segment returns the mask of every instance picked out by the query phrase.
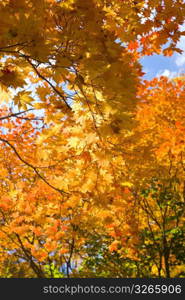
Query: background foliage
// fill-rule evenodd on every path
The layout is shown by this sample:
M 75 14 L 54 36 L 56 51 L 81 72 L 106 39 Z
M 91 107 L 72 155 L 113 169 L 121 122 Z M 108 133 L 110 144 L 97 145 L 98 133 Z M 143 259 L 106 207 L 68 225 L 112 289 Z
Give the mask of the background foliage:
M 147 0 L 143 1 L 125 0 L 66 0 L 62 1 L 50 0 L 1 0 L 0 5 L 0 202 L 0 277 L 47 277 L 51 278 L 76 277 L 184 277 L 185 273 L 184 239 L 185 155 L 185 91 L 184 76 L 172 79 L 163 76 L 149 81 L 143 79 L 143 72 L 139 60 L 145 56 L 155 54 L 170 56 L 175 52 L 182 53 L 176 44 L 185 33 L 182 29 L 185 17 L 185 3 L 180 0 Z

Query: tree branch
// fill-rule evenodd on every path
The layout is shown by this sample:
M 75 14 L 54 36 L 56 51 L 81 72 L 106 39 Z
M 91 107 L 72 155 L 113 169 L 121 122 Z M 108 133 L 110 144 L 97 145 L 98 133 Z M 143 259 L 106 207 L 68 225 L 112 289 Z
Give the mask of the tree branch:
M 38 76 L 49 84 L 50 87 L 54 90 L 56 94 L 60 96 L 66 105 L 67 107 L 70 111 L 72 110 L 70 106 L 67 102 L 64 96 L 52 83 L 39 72 L 35 65 L 31 62 L 29 58 L 24 55 L 22 56 L 25 57 L 25 58 L 32 67 Z
M 31 108 L 32 109 L 30 109 L 16 113 L 12 113 L 12 114 L 6 116 L 0 117 L 0 120 L 9 119 L 7 118 L 15 117 L 19 116 L 19 115 L 27 112 L 30 111 L 35 110 Z
M 19 159 L 21 161 L 26 165 L 32 169 L 38 176 L 39 178 L 45 182 L 48 186 L 61 194 L 70 194 L 62 190 L 57 188 L 52 185 L 38 172 L 37 167 L 34 166 L 28 162 L 23 159 L 17 151 L 15 147 L 8 141 L 7 140 L 2 138 L 3 137 L 0 137 L 0 141 L 1 141 L 7 144 L 14 152 Z

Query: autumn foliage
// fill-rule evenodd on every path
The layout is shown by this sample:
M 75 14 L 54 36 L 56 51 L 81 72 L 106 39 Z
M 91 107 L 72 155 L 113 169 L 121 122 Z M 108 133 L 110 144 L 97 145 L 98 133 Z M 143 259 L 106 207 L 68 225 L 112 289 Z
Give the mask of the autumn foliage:
M 185 162 L 185 82 L 183 76 L 171 80 L 166 77 L 155 78 L 149 81 L 143 79 L 144 74 L 139 59 L 145 55 L 160 54 L 167 56 L 182 50 L 176 47 L 180 37 L 185 35 L 182 26 L 185 20 L 185 3 L 180 0 L 150 0 L 146 1 L 122 0 L 63 0 L 1 0 L 0 5 L 0 206 L 0 277 L 181 277 L 185 276 L 184 237 Z

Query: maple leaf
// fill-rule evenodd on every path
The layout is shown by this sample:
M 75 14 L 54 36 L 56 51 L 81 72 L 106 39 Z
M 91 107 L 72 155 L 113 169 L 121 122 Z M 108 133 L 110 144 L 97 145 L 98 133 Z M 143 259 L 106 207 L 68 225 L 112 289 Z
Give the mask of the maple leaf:
M 118 246 L 119 242 L 116 240 L 114 241 L 113 241 L 109 247 L 109 250 L 110 252 L 117 251 Z
M 0 54 L 1 58 L 0 75 L 0 91 L 1 103 L 8 102 L 0 107 L 0 196 L 0 278 L 7 275 L 7 260 L 10 267 L 11 277 L 48 277 L 54 276 L 56 270 L 66 267 L 64 276 L 84 277 L 93 275 L 106 277 L 138 277 L 163 276 L 170 277 L 182 264 L 183 243 L 182 238 L 184 219 L 182 207 L 184 202 L 184 160 L 185 145 L 184 132 L 185 128 L 184 113 L 184 76 L 170 80 L 163 76 L 149 81 L 142 81 L 143 72 L 139 61 L 142 56 L 156 54 L 170 55 L 174 52 L 182 53 L 177 46 L 180 37 L 185 35 L 180 29 L 185 19 L 185 6 L 183 1 L 155 1 L 146 1 L 124 0 L 106 1 L 95 0 L 91 1 L 74 0 L 58 1 L 51 0 L 41 1 L 32 0 L 22 1 L 0 1 Z M 42 111 L 30 114 L 29 107 Z M 158 269 L 153 268 L 154 260 Z M 70 269 L 73 265 L 78 267 Z
M 30 92 L 20 91 L 22 92 L 17 92 L 19 93 L 15 96 L 14 97 L 14 103 L 19 106 L 17 107 L 19 108 L 27 109 L 27 107 L 29 104 L 30 106 L 33 99 L 30 95 Z
M 2 102 L 6 101 L 4 102 L 8 102 L 10 100 L 11 96 L 10 92 L 4 87 L 6 86 L 0 85 L 0 101 Z

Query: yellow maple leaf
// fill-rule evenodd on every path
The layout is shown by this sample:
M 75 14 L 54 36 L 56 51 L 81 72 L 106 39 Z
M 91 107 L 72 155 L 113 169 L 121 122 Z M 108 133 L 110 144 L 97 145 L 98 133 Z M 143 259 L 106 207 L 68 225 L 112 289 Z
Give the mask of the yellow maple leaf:
M 10 92 L 8 91 L 6 87 L 0 84 L 0 100 L 1 104 L 3 102 L 8 102 L 11 98 Z

